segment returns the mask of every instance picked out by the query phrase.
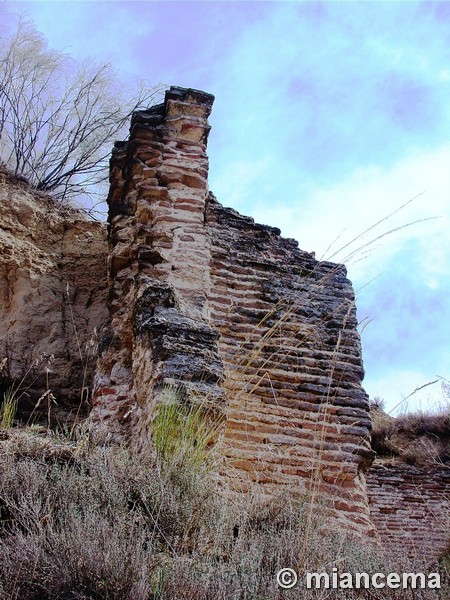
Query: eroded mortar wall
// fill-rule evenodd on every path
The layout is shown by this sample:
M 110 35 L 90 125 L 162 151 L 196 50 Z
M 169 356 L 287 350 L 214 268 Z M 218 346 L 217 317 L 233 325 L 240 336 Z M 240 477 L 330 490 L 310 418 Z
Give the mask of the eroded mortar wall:
M 210 291 L 210 239 L 205 225 L 208 161 L 206 154 L 206 142 L 209 131 L 208 119 L 214 97 L 202 92 L 172 88 L 166 94 L 165 103 L 134 115 L 128 143 L 116 145 L 111 164 L 111 186 L 109 198 L 110 242 L 110 293 L 109 304 L 110 322 L 104 331 L 101 345 L 102 353 L 98 364 L 93 419 L 105 423 L 112 435 L 118 438 L 125 436 L 135 445 L 145 445 L 158 402 L 166 397 L 168 387 L 176 387 L 178 397 L 205 397 L 218 411 L 222 411 L 226 397 L 221 385 L 224 373 L 217 346 L 218 333 L 209 323 L 208 299 Z
M 372 459 L 368 438 L 370 423 L 367 411 L 367 397 L 361 386 L 363 371 L 353 291 L 343 266 L 315 260 L 312 255 L 299 250 L 296 240 L 282 238 L 278 229 L 260 225 L 211 199 L 208 205 L 206 224 L 211 235 L 211 287 L 210 300 L 211 324 L 220 332 L 219 349 L 227 374 L 224 384 L 229 400 L 223 450 L 234 473 L 234 485 L 245 488 L 254 483 L 267 492 L 286 486 L 291 490 L 306 491 L 327 499 L 333 516 L 350 528 L 358 525 L 370 532 L 365 487 L 365 472 Z
M 291 491 L 310 492 L 326 504 L 340 524 L 366 534 L 373 534 L 364 488 L 365 472 L 371 461 L 367 396 L 361 386 L 363 371 L 352 287 L 342 266 L 316 261 L 312 255 L 299 250 L 296 241 L 281 238 L 279 230 L 255 224 L 253 220 L 221 206 L 208 191 L 206 144 L 213 97 L 200 91 L 170 88 L 163 104 L 133 116 L 129 142 L 117 144 L 111 161 L 110 220 L 110 322 L 103 332 L 97 375 L 93 420 L 103 423 L 114 436 L 142 446 L 150 440 L 152 421 L 160 403 L 174 398 L 169 389 L 178 386 L 177 401 L 202 398 L 227 419 L 220 445 L 225 458 L 224 473 L 233 487 L 245 490 L 255 484 L 269 493 L 288 487 Z
M 426 469 L 397 462 L 396 461 L 375 461 L 368 474 L 367 485 L 371 517 L 379 533 L 383 545 L 395 553 L 405 552 L 412 558 L 418 556 L 430 562 L 449 550 L 450 540 L 450 468 L 445 465 L 431 465 Z

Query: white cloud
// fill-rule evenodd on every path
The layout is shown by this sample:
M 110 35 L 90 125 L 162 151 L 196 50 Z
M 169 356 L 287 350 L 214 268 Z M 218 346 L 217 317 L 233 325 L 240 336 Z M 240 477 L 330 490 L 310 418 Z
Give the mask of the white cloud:
M 212 193 L 216 193 L 215 188 L 219 188 L 226 197 L 228 205 L 239 210 L 243 210 L 243 205 L 247 196 L 252 195 L 259 179 L 263 179 L 270 170 L 270 159 L 262 157 L 258 160 L 253 160 L 241 161 L 234 163 L 232 162 L 228 165 L 226 170 L 222 169 L 218 178 L 215 179 L 214 184 L 211 188 Z
M 443 406 L 448 406 L 448 399 L 443 392 L 439 375 L 430 377 L 427 373 L 418 371 L 397 369 L 387 372 L 382 376 L 377 377 L 367 376 L 364 382 L 364 386 L 372 399 L 378 397 L 384 400 L 386 411 L 394 415 L 400 414 L 405 412 L 421 410 L 426 411 L 436 410 Z
M 415 264 L 415 272 L 432 287 L 438 285 L 437 278 L 446 274 L 450 267 L 450 239 L 448 235 L 450 205 L 450 145 L 445 145 L 431 152 L 420 153 L 416 151 L 388 168 L 370 167 L 357 170 L 336 184 L 323 188 L 318 187 L 307 196 L 296 197 L 295 190 L 273 203 L 262 202 L 253 212 L 257 220 L 280 227 L 284 235 L 298 239 L 302 247 L 309 250 L 315 250 L 318 257 L 330 258 L 334 261 L 342 261 L 354 250 L 392 229 L 401 228 L 369 246 L 370 254 L 364 258 L 364 249 L 355 254 L 349 265 L 351 275 L 359 284 L 383 271 L 408 242 L 413 241 L 420 249 L 420 266 Z M 344 247 L 361 233 L 381 221 L 379 225 L 348 246 Z M 415 198 L 410 204 L 388 219 L 383 220 L 404 204 Z M 413 221 L 422 221 L 412 226 L 403 227 Z

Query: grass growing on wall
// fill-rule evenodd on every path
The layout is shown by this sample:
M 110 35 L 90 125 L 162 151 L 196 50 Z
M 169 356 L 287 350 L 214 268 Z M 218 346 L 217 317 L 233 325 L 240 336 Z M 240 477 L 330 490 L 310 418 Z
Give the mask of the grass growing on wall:
M 217 438 L 223 425 L 223 420 L 201 401 L 188 403 L 180 401 L 181 391 L 175 388 L 168 390 L 168 401 L 160 404 L 153 422 L 152 431 L 153 442 L 159 457 L 164 461 L 174 464 L 185 463 L 197 468 L 203 465 L 208 460 L 210 448 Z
M 0 429 L 8 430 L 12 427 L 17 410 L 17 396 L 13 388 L 9 388 L 3 395 L 0 407 Z

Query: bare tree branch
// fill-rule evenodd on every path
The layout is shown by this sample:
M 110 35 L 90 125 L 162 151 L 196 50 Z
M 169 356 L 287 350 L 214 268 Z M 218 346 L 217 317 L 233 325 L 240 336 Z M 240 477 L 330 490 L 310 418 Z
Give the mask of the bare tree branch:
M 60 201 L 70 200 L 81 195 L 90 199 L 94 206 L 99 192 L 99 184 L 108 178 L 107 163 L 114 138 L 121 137 L 133 111 L 153 103 L 163 90 L 163 85 L 154 86 L 146 90 L 142 88 L 134 99 L 123 89 L 110 65 L 78 64 L 69 57 L 49 49 L 45 38 L 29 23 L 21 21 L 13 37 L 0 45 L 0 162 L 6 165 L 14 174 L 25 177 L 38 189 L 49 192 Z

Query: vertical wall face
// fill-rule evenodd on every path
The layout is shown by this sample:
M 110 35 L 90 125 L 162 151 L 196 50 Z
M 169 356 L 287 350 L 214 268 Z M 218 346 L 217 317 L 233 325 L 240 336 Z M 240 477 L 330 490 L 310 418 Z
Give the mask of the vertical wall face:
M 106 300 L 107 292 L 106 269 L 107 246 L 105 224 L 89 221 L 81 212 L 61 207 L 49 197 L 38 193 L 29 186 L 16 181 L 5 172 L 0 172 L 0 362 L 6 356 L 8 360 L 6 368 L 0 375 L 0 385 L 9 386 L 12 380 L 20 380 L 27 374 L 22 388 L 30 386 L 19 398 L 19 414 L 26 418 L 35 408 L 38 399 L 49 387 L 56 398 L 51 414 L 62 422 L 71 414 L 85 413 L 95 364 L 95 352 L 94 333 L 107 317 Z
M 420 468 L 391 461 L 377 461 L 369 471 L 367 483 L 371 517 L 380 535 L 383 545 L 396 553 L 399 549 L 413 558 L 417 556 L 430 562 L 450 550 L 450 468 L 445 465 L 432 465 L 427 469 Z
M 371 459 L 367 397 L 360 384 L 363 374 L 352 287 L 342 266 L 320 262 L 298 249 L 296 241 L 281 238 L 277 229 L 261 226 L 218 204 L 207 190 L 206 141 L 209 129 L 207 121 L 213 98 L 202 92 L 172 88 L 166 95 L 164 104 L 134 115 L 129 143 L 117 145 L 111 164 L 110 221 L 110 323 L 103 333 L 102 352 L 97 371 L 94 419 L 106 422 L 112 433 L 140 441 L 147 439 L 159 401 L 163 401 L 166 384 L 178 384 L 187 396 L 204 398 L 227 418 L 220 444 L 225 460 L 224 470 L 234 487 L 244 489 L 257 484 L 269 493 L 284 486 L 299 492 L 317 493 L 340 523 L 364 533 L 372 533 L 364 487 L 364 473 Z
M 172 88 L 166 95 L 164 104 L 134 115 L 129 142 L 118 146 L 112 160 L 110 198 L 111 291 L 109 304 L 111 321 L 104 333 L 103 351 L 96 380 L 96 403 L 93 418 L 109 422 L 111 430 L 119 436 L 130 432 L 134 441 L 140 437 L 138 431 L 147 431 L 160 396 L 168 385 L 175 384 L 188 396 L 206 395 L 219 411 L 226 397 L 220 385 L 224 375 L 217 345 L 218 333 L 209 326 L 208 299 L 210 286 L 209 265 L 209 235 L 204 225 L 208 164 L 206 145 L 209 128 L 207 121 L 214 98 L 202 92 Z
M 253 484 L 270 493 L 284 485 L 301 493 L 308 492 L 325 501 L 331 512 L 345 527 L 358 528 L 373 533 L 368 511 L 365 490 L 365 472 L 372 459 L 369 443 L 370 424 L 367 397 L 361 386 L 363 374 L 360 343 L 357 331 L 353 290 L 342 266 L 315 260 L 310 254 L 299 250 L 297 242 L 279 237 L 279 230 L 259 225 L 212 200 L 209 204 L 207 224 L 211 237 L 211 322 L 220 333 L 219 346 L 227 374 L 225 385 L 230 399 L 223 445 L 235 486 L 246 489 Z

